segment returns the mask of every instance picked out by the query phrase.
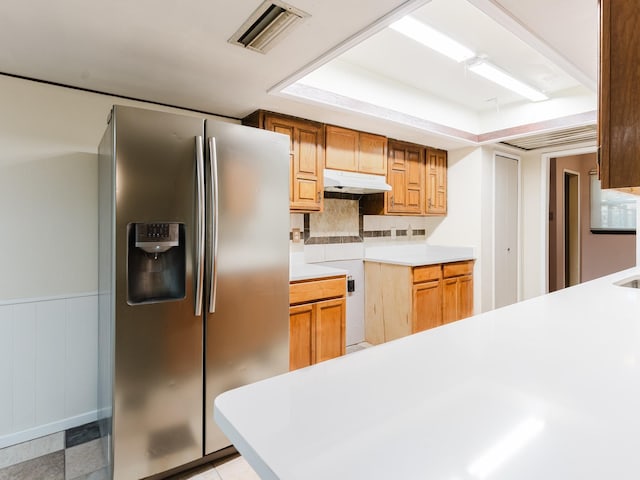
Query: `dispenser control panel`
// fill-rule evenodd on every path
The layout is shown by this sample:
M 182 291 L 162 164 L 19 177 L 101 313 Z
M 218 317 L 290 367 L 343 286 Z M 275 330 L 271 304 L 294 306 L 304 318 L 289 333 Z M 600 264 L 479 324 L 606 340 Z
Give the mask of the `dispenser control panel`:
M 149 253 L 162 253 L 179 244 L 179 223 L 137 223 L 135 226 L 135 246 Z

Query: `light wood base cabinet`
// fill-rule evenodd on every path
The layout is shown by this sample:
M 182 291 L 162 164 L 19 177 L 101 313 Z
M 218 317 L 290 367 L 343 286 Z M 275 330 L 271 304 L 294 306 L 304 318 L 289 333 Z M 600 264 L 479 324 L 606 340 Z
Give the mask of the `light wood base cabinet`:
M 289 325 L 290 343 L 290 371 L 304 367 L 345 354 L 346 284 L 346 276 L 327 279 L 298 282 L 290 284 L 290 321 Z
M 378 344 L 467 317 L 473 315 L 473 261 L 413 267 L 373 262 L 365 262 L 365 338 L 368 343 Z
M 443 323 L 447 323 L 468 317 L 473 315 L 473 261 L 458 262 L 443 264 Z

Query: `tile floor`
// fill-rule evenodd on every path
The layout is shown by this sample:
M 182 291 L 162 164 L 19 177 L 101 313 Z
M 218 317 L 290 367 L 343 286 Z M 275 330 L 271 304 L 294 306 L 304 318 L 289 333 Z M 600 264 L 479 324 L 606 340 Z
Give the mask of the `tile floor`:
M 99 438 L 99 430 L 97 422 L 88 424 L 12 446 L 0 449 L 0 480 L 108 480 L 107 472 Z M 187 473 L 174 476 L 169 480 L 261 480 L 241 455 L 221 462 L 205 465 Z M 372 346 L 365 342 L 347 347 L 347 355 Z
M 215 463 L 212 465 L 205 465 L 194 471 L 172 477 L 167 480 L 260 480 L 260 478 L 244 459 L 240 456 L 231 459 L 227 459 L 219 463 Z
M 28 479 L 49 480 L 107 480 L 107 475 L 99 438 L 99 430 L 96 422 L 67 430 L 9 447 L 0 450 L 0 480 L 24 480 Z

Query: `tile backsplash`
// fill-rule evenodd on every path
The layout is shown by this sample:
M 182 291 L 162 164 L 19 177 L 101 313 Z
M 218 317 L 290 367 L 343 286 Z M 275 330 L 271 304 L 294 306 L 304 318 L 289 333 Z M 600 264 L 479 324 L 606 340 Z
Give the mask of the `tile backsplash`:
M 362 251 L 362 244 L 366 242 L 388 242 L 396 240 L 409 241 L 425 241 L 427 237 L 427 223 L 428 217 L 412 216 L 361 215 L 358 200 L 350 199 L 324 198 L 324 209 L 323 213 L 299 214 L 291 214 L 290 223 L 291 227 L 290 239 L 294 239 L 293 230 L 300 232 L 301 242 L 291 244 L 291 251 L 305 251 L 305 256 L 311 258 L 322 257 L 322 259 L 306 261 L 324 261 L 327 256 L 334 257 L 331 253 L 326 253 L 334 249 L 319 248 L 321 246 L 339 245 L 344 249 L 349 248 L 348 258 L 356 258 L 357 253 Z
M 311 237 L 360 237 L 359 202 L 356 200 L 349 200 L 326 198 L 324 200 L 324 211 L 320 213 L 309 214 L 309 223 Z

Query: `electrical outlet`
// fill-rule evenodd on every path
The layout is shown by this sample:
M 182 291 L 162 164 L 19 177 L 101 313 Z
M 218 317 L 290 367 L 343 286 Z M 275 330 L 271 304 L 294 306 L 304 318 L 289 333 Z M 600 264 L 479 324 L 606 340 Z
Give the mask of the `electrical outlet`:
M 295 243 L 299 243 L 301 240 L 301 232 L 299 228 L 293 228 L 292 231 L 292 242 Z

